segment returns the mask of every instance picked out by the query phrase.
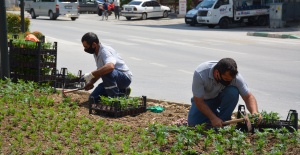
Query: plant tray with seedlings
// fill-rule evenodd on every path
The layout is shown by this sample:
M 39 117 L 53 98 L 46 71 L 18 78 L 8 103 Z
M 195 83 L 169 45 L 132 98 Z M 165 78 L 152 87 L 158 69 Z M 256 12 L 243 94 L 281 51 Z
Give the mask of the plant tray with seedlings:
M 101 115 L 104 116 L 117 118 L 118 117 L 123 117 L 128 115 L 135 116 L 140 114 L 146 112 L 146 96 L 138 97 L 128 97 L 130 98 L 124 97 L 119 97 L 113 98 L 101 96 L 99 104 L 95 104 L 94 98 L 92 97 L 89 98 L 89 114 Z
M 56 77 L 57 83 L 57 88 L 63 88 L 70 89 L 81 88 L 85 86 L 85 82 L 83 81 L 81 81 L 82 71 L 80 70 L 78 71 L 78 75 L 76 75 L 72 73 L 68 72 L 67 68 L 61 68 L 61 72 L 57 71 L 56 75 L 58 76 Z
M 298 114 L 296 110 L 290 110 L 286 119 L 287 120 L 279 120 L 279 114 L 275 112 L 272 112 L 268 113 L 264 111 L 261 112 L 262 118 L 261 122 L 259 123 L 257 123 L 258 117 L 257 115 L 250 115 L 248 116 L 252 126 L 252 132 L 259 131 L 263 131 L 266 129 L 276 129 L 285 128 L 289 131 L 292 132 L 297 131 L 298 127 Z M 242 114 L 246 115 L 245 114 L 245 106 L 243 105 L 239 105 L 238 109 L 238 113 L 237 118 L 242 118 L 241 115 Z M 237 126 L 237 128 L 243 130 L 247 129 L 246 124 L 244 123 L 238 123 Z

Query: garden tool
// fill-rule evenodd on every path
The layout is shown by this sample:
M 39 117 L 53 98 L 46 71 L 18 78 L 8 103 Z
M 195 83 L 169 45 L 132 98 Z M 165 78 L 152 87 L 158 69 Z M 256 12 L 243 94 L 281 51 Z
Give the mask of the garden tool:
M 65 91 L 63 87 L 62 92 L 62 96 L 65 97 L 66 95 L 66 93 L 75 92 L 76 91 L 83 90 L 85 88 L 83 87 L 81 88 L 74 89 L 66 91 Z
M 243 118 L 231 120 L 223 122 L 222 125 L 227 125 L 235 123 L 244 122 L 245 122 L 245 123 L 247 127 L 248 132 L 252 131 L 252 126 L 247 114 L 245 115 L 243 115 L 240 111 L 240 113 Z

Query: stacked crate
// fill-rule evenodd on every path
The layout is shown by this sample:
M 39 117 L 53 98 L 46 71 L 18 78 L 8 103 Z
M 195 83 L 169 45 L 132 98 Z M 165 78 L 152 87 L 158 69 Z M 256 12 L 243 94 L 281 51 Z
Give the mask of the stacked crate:
M 50 47 L 46 47 L 43 42 L 37 42 L 35 46 L 32 42 L 28 41 L 24 42 L 30 43 L 31 47 L 23 45 L 13 43 L 13 40 L 10 40 L 9 47 L 10 77 L 15 83 L 20 79 L 27 81 L 32 81 L 40 83 L 48 83 L 55 88 L 56 82 L 57 59 L 57 41 Z

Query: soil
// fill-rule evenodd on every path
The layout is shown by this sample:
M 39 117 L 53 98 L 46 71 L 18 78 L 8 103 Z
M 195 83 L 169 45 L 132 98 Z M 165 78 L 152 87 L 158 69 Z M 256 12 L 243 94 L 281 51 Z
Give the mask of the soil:
M 191 105 L 188 105 L 172 102 L 163 101 L 152 99 L 147 98 L 147 107 L 151 106 L 155 106 L 159 105 L 165 109 L 164 111 L 160 113 L 156 113 L 149 111 L 140 114 L 136 116 L 128 116 L 117 118 L 106 117 L 97 115 L 89 115 L 88 108 L 88 99 L 89 93 L 82 91 L 66 94 L 67 96 L 72 98 L 73 101 L 77 101 L 79 104 L 80 108 L 79 112 L 81 115 L 85 115 L 94 119 L 98 119 L 100 118 L 105 120 L 106 121 L 116 122 L 121 123 L 125 125 L 137 127 L 148 127 L 149 123 L 155 123 L 155 122 L 166 125 L 171 125 L 169 124 L 175 123 L 180 119 L 186 119 L 190 106 Z M 63 99 L 58 96 L 59 97 L 55 99 L 59 101 Z

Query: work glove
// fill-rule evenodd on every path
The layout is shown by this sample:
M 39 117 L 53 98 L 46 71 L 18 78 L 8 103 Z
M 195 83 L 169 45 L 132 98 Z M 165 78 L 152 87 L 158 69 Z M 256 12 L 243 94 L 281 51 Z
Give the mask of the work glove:
M 82 77 L 81 79 L 83 79 L 87 82 L 85 83 L 89 83 L 91 80 L 92 79 L 94 78 L 93 74 L 91 72 L 89 73 L 85 73 Z

